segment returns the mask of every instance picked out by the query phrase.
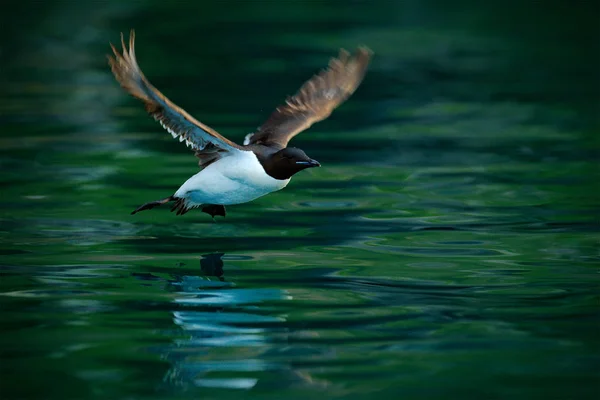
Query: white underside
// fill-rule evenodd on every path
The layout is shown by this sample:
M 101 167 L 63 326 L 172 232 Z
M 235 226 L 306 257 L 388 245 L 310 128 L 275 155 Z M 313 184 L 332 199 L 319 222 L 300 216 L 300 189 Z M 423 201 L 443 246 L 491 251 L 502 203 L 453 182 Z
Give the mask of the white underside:
M 290 179 L 284 180 L 277 180 L 268 175 L 253 152 L 239 150 L 211 164 L 201 171 L 188 179 L 175 193 L 175 197 L 186 199 L 186 206 L 190 208 L 206 204 L 228 205 L 245 203 L 272 192 L 282 189 L 289 183 Z

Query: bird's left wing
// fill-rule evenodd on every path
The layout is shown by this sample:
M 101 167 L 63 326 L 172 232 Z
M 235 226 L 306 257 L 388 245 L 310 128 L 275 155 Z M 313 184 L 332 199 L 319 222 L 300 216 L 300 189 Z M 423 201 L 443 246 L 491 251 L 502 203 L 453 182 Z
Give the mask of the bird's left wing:
M 109 64 L 114 75 L 123 88 L 133 96 L 143 101 L 147 112 L 165 128 L 174 138 L 178 138 L 180 142 L 184 142 L 196 152 L 196 156 L 200 159 L 200 166 L 203 167 L 220 158 L 228 152 L 240 151 L 241 147 L 235 143 L 227 139 L 211 128 L 195 119 L 184 110 L 173 103 L 152 85 L 143 74 L 137 62 L 135 52 L 135 35 L 133 30 L 131 30 L 128 49 L 121 34 L 122 54 L 111 44 L 114 55 L 108 55 Z
M 254 134 L 247 135 L 245 144 L 262 144 L 270 146 L 286 147 L 289 141 L 299 133 L 307 129 L 313 124 L 323 120 L 329 116 L 333 110 L 346 100 L 359 86 L 366 72 L 372 54 L 371 50 L 365 47 L 359 47 L 353 55 L 342 49 L 338 57 L 330 60 L 329 67 L 306 82 L 294 96 L 288 98 L 284 104 L 278 107 Z

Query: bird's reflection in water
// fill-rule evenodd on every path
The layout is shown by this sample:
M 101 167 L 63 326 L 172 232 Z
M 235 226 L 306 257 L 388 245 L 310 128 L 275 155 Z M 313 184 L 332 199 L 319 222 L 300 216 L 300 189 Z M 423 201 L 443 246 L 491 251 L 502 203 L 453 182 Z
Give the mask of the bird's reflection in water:
M 224 264 L 222 258 L 225 253 L 212 253 L 214 254 L 203 255 L 200 261 L 200 265 L 201 269 L 205 276 L 211 277 L 212 276 L 217 277 L 220 281 L 224 281 L 224 273 L 223 266 Z
M 175 340 L 176 346 L 170 348 L 166 358 L 173 364 L 166 376 L 166 382 L 174 385 L 237 389 L 250 389 L 260 383 L 256 375 L 266 371 L 275 372 L 277 379 L 282 378 L 289 383 L 314 385 L 319 383 L 306 374 L 292 370 L 289 363 L 281 360 L 281 355 L 275 342 L 286 341 L 288 334 L 284 315 L 272 315 L 272 309 L 262 309 L 259 303 L 292 300 L 285 290 L 269 288 L 237 288 L 235 283 L 226 281 L 224 269 L 223 253 L 215 253 L 201 256 L 200 265 L 204 276 L 180 276 L 171 284 L 177 286 L 178 297 L 174 300 L 179 308 L 173 312 L 174 323 L 184 331 L 187 337 Z

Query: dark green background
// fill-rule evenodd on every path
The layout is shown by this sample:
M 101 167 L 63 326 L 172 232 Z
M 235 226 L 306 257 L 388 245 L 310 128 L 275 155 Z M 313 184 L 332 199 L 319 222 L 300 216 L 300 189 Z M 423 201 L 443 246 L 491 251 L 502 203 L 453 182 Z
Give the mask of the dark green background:
M 599 9 L 597 1 L 412 1 L 275 1 L 249 2 L 83 1 L 9 2 L 0 13 L 0 257 L 0 399 L 47 399 L 368 398 L 584 399 L 600 396 L 599 233 Z M 228 217 L 215 223 L 198 211 L 178 218 L 163 208 L 130 217 L 129 212 L 139 204 L 169 195 L 198 168 L 193 155 L 144 114 L 143 107 L 120 90 L 106 65 L 107 44 L 135 27 L 139 63 L 153 84 L 196 117 L 238 143 L 342 47 L 369 46 L 376 52 L 364 83 L 347 103 L 293 142 L 324 165 L 297 175 L 286 189 L 248 204 L 228 207 Z

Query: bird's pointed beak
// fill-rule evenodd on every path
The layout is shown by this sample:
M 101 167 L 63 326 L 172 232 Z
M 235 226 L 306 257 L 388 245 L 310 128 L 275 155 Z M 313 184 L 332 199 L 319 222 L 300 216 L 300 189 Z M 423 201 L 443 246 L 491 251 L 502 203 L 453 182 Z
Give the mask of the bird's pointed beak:
M 322 165 L 317 161 L 312 159 L 308 161 L 297 161 L 296 164 L 300 165 L 304 165 L 308 167 L 308 168 L 313 167 L 319 167 Z

